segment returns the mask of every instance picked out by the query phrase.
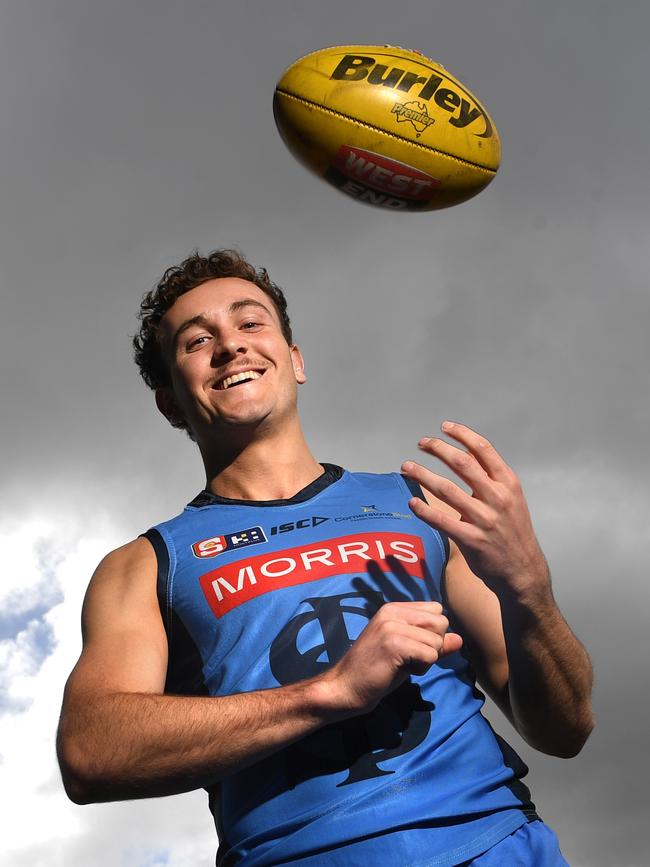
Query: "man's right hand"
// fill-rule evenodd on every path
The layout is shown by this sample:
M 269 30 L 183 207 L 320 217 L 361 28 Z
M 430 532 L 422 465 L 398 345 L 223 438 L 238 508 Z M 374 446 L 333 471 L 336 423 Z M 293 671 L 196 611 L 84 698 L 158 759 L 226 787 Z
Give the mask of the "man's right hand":
M 457 651 L 462 645 L 462 637 L 448 631 L 449 623 L 439 602 L 392 602 L 384 605 L 373 617 L 345 656 L 321 677 L 327 704 L 340 719 L 372 711 L 383 697 L 394 690 L 411 675 L 422 675 L 445 654 Z

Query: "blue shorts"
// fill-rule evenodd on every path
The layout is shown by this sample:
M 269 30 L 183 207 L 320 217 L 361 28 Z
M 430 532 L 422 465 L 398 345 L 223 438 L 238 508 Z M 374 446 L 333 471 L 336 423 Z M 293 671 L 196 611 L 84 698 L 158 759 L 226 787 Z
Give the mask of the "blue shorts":
M 460 867 L 519 867 L 570 867 L 561 854 L 558 840 L 554 832 L 539 819 L 524 825 L 484 853 L 469 861 L 463 863 Z

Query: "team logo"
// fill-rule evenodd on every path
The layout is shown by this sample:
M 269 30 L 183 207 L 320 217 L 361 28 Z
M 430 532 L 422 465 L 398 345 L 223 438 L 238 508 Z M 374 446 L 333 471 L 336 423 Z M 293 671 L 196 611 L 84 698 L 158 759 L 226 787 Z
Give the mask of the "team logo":
M 200 559 L 212 558 L 226 551 L 261 543 L 267 541 L 266 537 L 262 528 L 258 526 L 225 535 L 211 537 L 195 543 L 191 547 L 194 556 Z
M 435 119 L 430 117 L 427 111 L 426 104 L 415 100 L 407 103 L 395 103 L 392 108 L 392 113 L 395 114 L 397 122 L 402 123 L 407 122 L 411 123 L 419 135 L 435 122 Z
M 422 698 L 420 687 L 409 680 L 384 698 L 372 712 L 325 728 L 301 740 L 286 751 L 288 784 L 293 788 L 302 781 L 318 776 L 347 771 L 347 775 L 337 786 L 348 785 L 365 780 L 391 774 L 390 761 L 415 749 L 428 735 L 434 705 Z M 285 685 L 316 676 L 341 659 L 363 627 L 386 601 L 381 592 L 368 589 L 363 593 L 350 593 L 326 597 L 306 598 L 302 604 L 303 610 L 289 621 L 271 644 L 269 659 L 271 671 L 279 684 Z

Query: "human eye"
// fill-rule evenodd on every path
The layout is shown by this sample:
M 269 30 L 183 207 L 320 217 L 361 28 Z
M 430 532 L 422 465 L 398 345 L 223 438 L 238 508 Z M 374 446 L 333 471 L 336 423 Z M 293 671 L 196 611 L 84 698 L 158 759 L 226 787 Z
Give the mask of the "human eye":
M 193 336 L 189 338 L 186 344 L 186 349 L 189 351 L 200 348 L 206 342 L 210 339 L 209 335 L 205 334 L 199 334 Z
M 262 323 L 252 319 L 248 319 L 243 322 L 241 327 L 245 330 L 254 330 L 257 328 L 261 327 Z

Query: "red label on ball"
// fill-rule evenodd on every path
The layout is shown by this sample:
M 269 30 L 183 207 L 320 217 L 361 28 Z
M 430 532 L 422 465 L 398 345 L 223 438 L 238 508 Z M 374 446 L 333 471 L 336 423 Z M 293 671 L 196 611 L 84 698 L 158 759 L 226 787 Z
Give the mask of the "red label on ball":
M 332 166 L 347 178 L 369 188 L 407 201 L 422 202 L 429 200 L 433 189 L 440 186 L 441 181 L 406 164 L 363 149 L 342 145 L 332 161 Z

